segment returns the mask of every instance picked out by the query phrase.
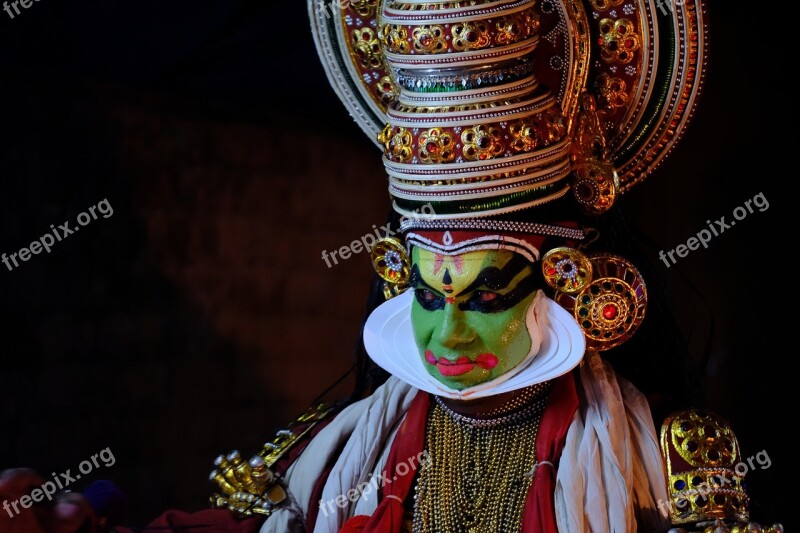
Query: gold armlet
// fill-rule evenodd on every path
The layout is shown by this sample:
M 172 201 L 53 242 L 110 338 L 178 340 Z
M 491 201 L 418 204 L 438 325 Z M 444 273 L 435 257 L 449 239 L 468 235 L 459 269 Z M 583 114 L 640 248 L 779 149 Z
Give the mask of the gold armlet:
M 660 439 L 662 455 L 666 465 L 669 502 L 659 502 L 659 507 L 667 506 L 671 523 L 679 528 L 671 529 L 669 533 L 684 533 L 688 531 L 708 533 L 743 533 L 747 532 L 782 533 L 784 528 L 778 523 L 768 528 L 749 521 L 749 498 L 744 489 L 744 475 L 747 469 L 742 457 L 738 441 L 728 422 L 714 414 L 704 410 L 688 410 L 670 416 L 662 424 Z

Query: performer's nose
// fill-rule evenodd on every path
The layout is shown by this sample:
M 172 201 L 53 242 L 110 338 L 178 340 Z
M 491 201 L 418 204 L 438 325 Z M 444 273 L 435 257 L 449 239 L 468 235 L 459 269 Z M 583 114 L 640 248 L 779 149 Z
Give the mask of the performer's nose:
M 467 344 L 473 341 L 475 337 L 474 331 L 467 322 L 464 312 L 454 303 L 446 303 L 444 307 L 442 316 L 443 318 L 436 331 L 434 337 L 436 341 L 444 347 L 449 348 L 455 348 L 461 345 Z

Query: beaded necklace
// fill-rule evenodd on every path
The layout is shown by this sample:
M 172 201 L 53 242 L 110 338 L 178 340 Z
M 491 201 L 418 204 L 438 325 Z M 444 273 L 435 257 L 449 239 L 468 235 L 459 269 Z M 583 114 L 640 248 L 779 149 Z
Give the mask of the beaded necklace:
M 547 403 L 549 383 L 532 386 L 504 405 L 477 418 L 466 417 L 452 410 L 438 397 L 428 416 L 426 435 L 427 460 L 422 466 L 414 495 L 413 531 L 418 533 L 503 532 L 519 531 L 526 497 L 532 479 L 529 473 L 536 463 L 535 442 L 541 417 Z M 486 415 L 500 415 L 491 418 Z

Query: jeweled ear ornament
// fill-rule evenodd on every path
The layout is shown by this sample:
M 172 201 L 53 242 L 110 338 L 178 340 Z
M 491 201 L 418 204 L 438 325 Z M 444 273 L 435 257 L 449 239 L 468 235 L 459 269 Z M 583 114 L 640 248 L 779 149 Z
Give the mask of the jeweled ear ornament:
M 579 292 L 592 281 L 592 265 L 588 258 L 582 253 L 576 249 L 565 247 L 560 247 L 551 250 L 542 257 L 542 270 L 545 282 L 556 291 L 572 294 Z
M 646 286 L 640 273 L 628 260 L 618 256 L 602 253 L 587 257 L 577 250 L 566 248 L 557 248 L 548 252 L 542 259 L 542 269 L 545 281 L 548 285 L 556 290 L 554 300 L 573 314 L 585 335 L 588 349 L 603 351 L 620 345 L 632 337 L 644 318 L 647 302 Z
M 393 237 L 385 237 L 375 243 L 370 252 L 372 264 L 376 272 L 386 283 L 384 287 L 384 297 L 388 300 L 402 293 L 409 288 L 410 268 L 410 262 L 402 241 Z

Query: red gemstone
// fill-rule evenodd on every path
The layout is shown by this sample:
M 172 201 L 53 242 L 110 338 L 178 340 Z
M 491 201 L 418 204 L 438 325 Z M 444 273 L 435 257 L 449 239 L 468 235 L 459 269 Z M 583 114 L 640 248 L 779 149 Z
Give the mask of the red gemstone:
M 603 307 L 602 313 L 604 317 L 608 320 L 612 320 L 616 318 L 618 314 L 618 308 L 613 304 L 608 304 Z

